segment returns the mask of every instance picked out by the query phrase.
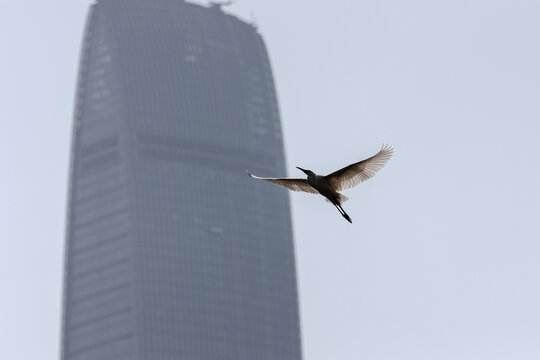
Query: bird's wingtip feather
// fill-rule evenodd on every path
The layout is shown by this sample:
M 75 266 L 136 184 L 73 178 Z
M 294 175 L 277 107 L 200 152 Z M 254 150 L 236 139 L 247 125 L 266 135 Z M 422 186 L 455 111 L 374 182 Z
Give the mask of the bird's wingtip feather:
M 394 150 L 394 149 L 391 145 L 387 144 L 384 144 L 384 142 L 381 148 L 381 150 L 385 150 L 392 153 Z
M 258 179 L 258 177 L 254 175 L 247 170 L 246 169 L 246 174 L 247 172 L 248 176 L 254 179 Z

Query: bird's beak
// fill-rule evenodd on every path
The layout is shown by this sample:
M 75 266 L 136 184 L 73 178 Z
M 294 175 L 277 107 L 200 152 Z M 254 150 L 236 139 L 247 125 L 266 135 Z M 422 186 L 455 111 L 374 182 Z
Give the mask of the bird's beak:
M 304 169 L 299 167 L 295 167 L 298 169 L 305 173 L 306 173 L 307 170 Z

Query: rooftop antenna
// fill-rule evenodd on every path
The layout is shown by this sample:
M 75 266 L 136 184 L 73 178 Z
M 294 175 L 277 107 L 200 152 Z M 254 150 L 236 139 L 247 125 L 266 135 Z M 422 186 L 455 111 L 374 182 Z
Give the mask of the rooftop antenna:
M 209 4 L 211 8 L 217 8 L 221 10 L 222 7 L 225 6 L 229 6 L 233 4 L 234 4 L 235 1 L 234 0 L 230 0 L 230 1 L 221 2 L 213 1 L 209 1 Z

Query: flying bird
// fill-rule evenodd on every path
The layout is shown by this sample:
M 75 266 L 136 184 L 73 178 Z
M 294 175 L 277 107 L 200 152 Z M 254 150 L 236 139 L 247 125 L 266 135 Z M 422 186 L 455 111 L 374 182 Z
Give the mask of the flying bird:
M 364 160 L 349 165 L 326 176 L 316 174 L 312 171 L 296 167 L 307 175 L 307 179 L 293 178 L 271 178 L 259 177 L 247 172 L 250 177 L 256 179 L 263 180 L 285 187 L 293 191 L 299 191 L 322 195 L 337 208 L 341 215 L 352 224 L 352 220 L 340 205 L 349 199 L 339 191 L 351 188 L 367 180 L 375 175 L 387 162 L 393 154 L 393 148 L 387 145 L 383 145 L 380 151 L 373 156 Z

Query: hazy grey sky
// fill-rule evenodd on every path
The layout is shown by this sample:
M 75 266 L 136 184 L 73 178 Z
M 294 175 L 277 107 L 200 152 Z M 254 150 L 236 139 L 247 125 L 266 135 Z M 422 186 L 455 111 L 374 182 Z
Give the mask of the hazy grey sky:
M 531 0 L 378 1 L 240 1 L 225 10 L 250 20 L 252 10 L 269 49 L 279 96 L 290 174 L 301 175 L 294 167 L 301 166 L 322 174 L 375 153 L 383 142 L 395 146 L 395 156 L 377 176 L 345 194 L 351 198 L 343 207 L 353 219 L 352 226 L 319 196 L 292 194 L 297 252 L 304 355 L 306 360 L 457 359 L 540 359 L 540 158 L 540 2 Z M 66 185 L 72 110 L 81 36 L 89 1 L 0 0 L 0 162 L 2 179 L 0 190 L 0 359 L 58 359 Z

